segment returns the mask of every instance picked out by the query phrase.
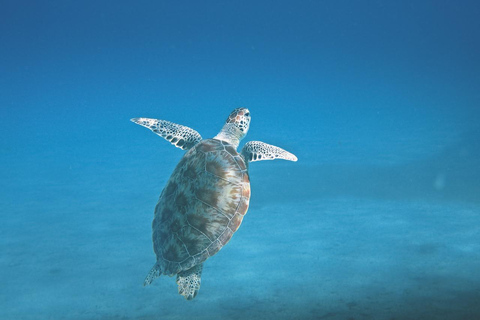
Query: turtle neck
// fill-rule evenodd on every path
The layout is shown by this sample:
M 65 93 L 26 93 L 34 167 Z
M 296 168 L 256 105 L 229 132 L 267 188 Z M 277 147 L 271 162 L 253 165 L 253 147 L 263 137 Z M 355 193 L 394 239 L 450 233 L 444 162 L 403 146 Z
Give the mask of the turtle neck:
M 224 141 L 230 144 L 235 147 L 235 150 L 238 146 L 240 141 L 244 137 L 246 133 L 243 132 L 236 127 L 235 124 L 231 123 L 227 123 L 223 126 L 222 130 L 213 138 L 215 139 Z

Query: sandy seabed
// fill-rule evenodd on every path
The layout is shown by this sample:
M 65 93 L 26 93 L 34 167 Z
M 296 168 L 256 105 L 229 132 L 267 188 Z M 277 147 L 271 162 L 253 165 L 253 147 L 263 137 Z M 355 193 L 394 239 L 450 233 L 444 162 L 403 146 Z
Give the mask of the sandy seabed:
M 333 319 L 474 319 L 480 315 L 480 241 L 480 206 L 467 203 L 377 200 L 353 198 L 331 198 L 300 203 L 264 204 L 253 206 L 247 214 L 241 227 L 226 247 L 205 263 L 201 289 L 194 301 L 186 301 L 178 294 L 174 278 L 161 277 L 148 287 L 142 287 L 143 279 L 154 262 L 149 229 L 151 215 L 133 207 L 104 214 L 101 204 L 83 215 L 55 214 L 34 216 L 26 223 L 20 213 L 4 224 L 2 241 L 0 305 L 0 318 L 5 319 Z

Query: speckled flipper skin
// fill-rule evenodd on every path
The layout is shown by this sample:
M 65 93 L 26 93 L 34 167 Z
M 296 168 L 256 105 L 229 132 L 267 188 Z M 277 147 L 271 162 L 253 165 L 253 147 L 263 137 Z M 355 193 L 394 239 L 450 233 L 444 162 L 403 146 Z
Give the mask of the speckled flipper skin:
M 164 138 L 175 146 L 184 150 L 188 150 L 200 141 L 202 140 L 201 135 L 196 131 L 188 127 L 163 120 L 154 119 L 148 118 L 132 118 L 131 121 L 135 123 L 145 127 Z
M 200 288 L 201 281 L 201 277 L 203 266 L 203 264 L 198 264 L 192 268 L 181 272 L 177 274 L 176 282 L 178 286 L 178 293 L 183 296 L 184 296 L 186 300 L 192 300 L 197 294 Z
M 247 161 L 251 162 L 263 160 L 269 160 L 282 159 L 292 161 L 297 161 L 297 157 L 291 153 L 281 148 L 258 141 L 252 141 L 246 143 L 242 149 L 241 153 Z

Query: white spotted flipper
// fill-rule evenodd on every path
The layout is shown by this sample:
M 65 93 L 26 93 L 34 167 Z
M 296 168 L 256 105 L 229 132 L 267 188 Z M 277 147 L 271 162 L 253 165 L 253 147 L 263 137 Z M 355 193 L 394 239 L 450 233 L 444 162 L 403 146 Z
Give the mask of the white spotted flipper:
M 241 154 L 244 156 L 245 160 L 250 162 L 264 160 L 268 160 L 283 159 L 291 161 L 297 161 L 297 157 L 293 154 L 281 148 L 258 141 L 251 141 L 246 143 L 242 149 Z
M 154 119 L 148 118 L 134 118 L 130 120 L 135 123 L 145 127 L 164 138 L 175 146 L 184 150 L 189 149 L 202 140 L 201 135 L 196 131 L 188 127 L 163 120 Z
M 201 277 L 203 266 L 203 262 L 187 270 L 181 272 L 177 274 L 177 278 L 176 282 L 178 285 L 178 290 L 179 294 L 184 296 L 188 300 L 192 300 L 197 294 L 200 288 L 201 281 Z

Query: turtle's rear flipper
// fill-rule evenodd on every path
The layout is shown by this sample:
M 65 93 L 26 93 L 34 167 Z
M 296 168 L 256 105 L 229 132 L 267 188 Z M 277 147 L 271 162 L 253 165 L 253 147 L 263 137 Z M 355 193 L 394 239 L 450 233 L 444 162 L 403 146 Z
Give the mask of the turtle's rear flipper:
M 149 272 L 144 281 L 144 286 L 150 285 L 152 281 L 159 277 L 161 275 L 161 271 L 159 265 L 156 263 Z
M 201 280 L 201 276 L 203 264 L 199 264 L 190 269 L 181 272 L 177 274 L 177 279 L 176 281 L 178 285 L 178 290 L 179 294 L 183 295 L 187 300 L 192 300 L 197 294 L 200 288 Z

